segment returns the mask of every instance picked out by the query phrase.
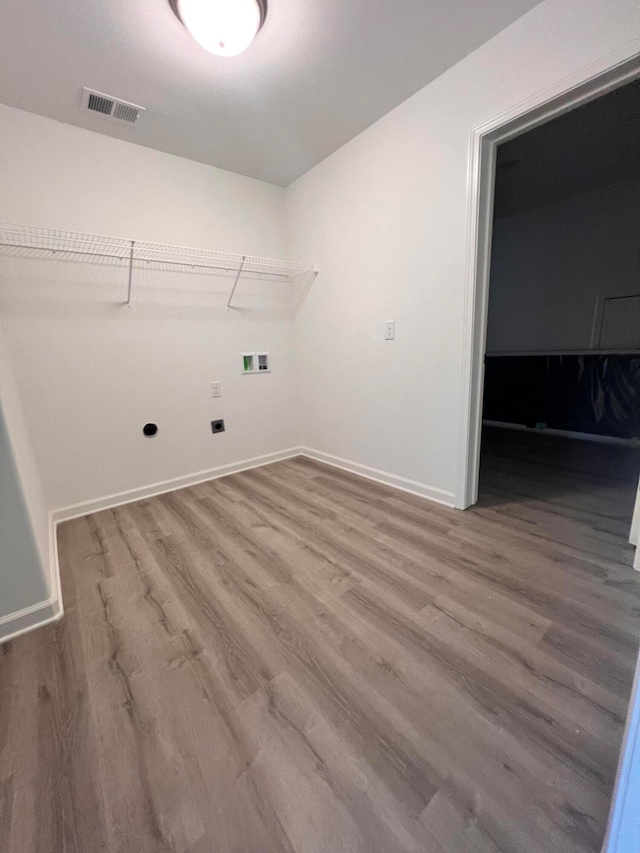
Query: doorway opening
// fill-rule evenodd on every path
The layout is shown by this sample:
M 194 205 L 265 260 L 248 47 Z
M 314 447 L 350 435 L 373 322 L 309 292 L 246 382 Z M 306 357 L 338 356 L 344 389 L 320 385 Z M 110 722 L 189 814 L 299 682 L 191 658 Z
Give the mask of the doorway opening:
M 595 438 L 602 442 L 604 459 L 620 457 L 619 467 L 629 476 L 629 466 L 634 464 L 631 439 L 640 437 L 637 410 L 626 397 L 627 409 L 620 418 L 620 394 L 637 392 L 640 318 L 640 246 L 634 245 L 632 219 L 640 215 L 636 196 L 640 196 L 640 124 L 637 117 L 640 100 L 640 59 L 635 57 L 579 83 L 569 83 L 535 105 L 521 106 L 472 132 L 470 167 L 470 208 L 465 366 L 459 476 L 456 505 L 463 509 L 478 502 L 483 416 L 486 431 L 517 427 L 523 434 L 509 439 L 524 446 L 533 439 L 528 430 L 544 431 L 547 444 L 556 431 L 566 437 Z M 616 247 L 627 239 L 624 261 L 617 257 Z M 595 244 L 609 241 L 593 263 Z M 629 463 L 618 450 L 626 440 Z M 626 220 L 619 207 L 633 208 Z M 619 192 L 627 193 L 621 205 Z
M 479 497 L 485 503 L 527 506 L 541 522 L 551 523 L 550 515 L 581 517 L 595 552 L 610 549 L 610 538 L 628 539 L 640 467 L 640 134 L 640 79 L 636 79 L 497 146 L 486 337 Z M 632 564 L 631 549 L 619 557 Z

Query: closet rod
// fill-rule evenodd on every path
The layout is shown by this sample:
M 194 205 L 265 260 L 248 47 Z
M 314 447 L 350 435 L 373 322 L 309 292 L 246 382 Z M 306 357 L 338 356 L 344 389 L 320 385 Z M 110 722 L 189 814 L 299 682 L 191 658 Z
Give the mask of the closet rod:
M 126 256 L 91 251 L 91 252 L 61 248 L 56 249 L 48 247 L 23 245 L 24 244 L 0 242 L 0 247 L 5 247 L 17 249 L 24 249 L 36 251 L 46 251 L 55 254 L 60 253 L 68 255 L 81 255 L 87 257 L 93 257 L 108 258 L 114 260 L 127 260 Z
M 230 309 L 241 277 L 272 280 L 278 282 L 293 282 L 300 276 L 310 275 L 314 280 L 320 268 L 311 265 L 255 256 L 228 253 L 134 240 L 0 222 L 0 248 L 35 252 L 34 258 L 45 260 L 48 256 L 97 258 L 127 263 L 128 270 L 126 306 L 132 306 L 135 272 L 142 263 L 189 269 L 198 269 L 235 277 L 227 305 Z
M 4 247 L 51 252 L 52 254 L 77 255 L 88 257 L 106 258 L 119 261 L 130 261 L 130 255 L 121 255 L 61 248 L 57 249 L 22 245 L 11 243 L 0 242 L 0 247 Z M 210 270 L 215 270 L 230 274 L 236 274 L 238 269 L 234 266 L 213 264 L 194 263 L 187 260 L 167 260 L 141 257 L 134 254 L 133 262 L 150 264 L 154 263 Z M 279 272 L 268 270 L 257 270 L 247 269 L 245 272 L 251 275 L 268 276 L 284 281 L 288 281 L 299 271 L 287 272 Z
M 57 232 L 52 230 L 38 229 L 38 233 L 26 226 L 8 226 L 0 221 L 0 247 L 82 255 L 129 260 L 131 242 L 135 243 L 134 260 L 221 269 L 235 272 L 244 257 L 245 267 L 261 268 L 263 274 L 292 275 L 314 271 L 318 268 L 313 265 L 248 255 L 234 254 L 167 244 L 158 244 L 145 241 L 87 235 L 77 232 Z

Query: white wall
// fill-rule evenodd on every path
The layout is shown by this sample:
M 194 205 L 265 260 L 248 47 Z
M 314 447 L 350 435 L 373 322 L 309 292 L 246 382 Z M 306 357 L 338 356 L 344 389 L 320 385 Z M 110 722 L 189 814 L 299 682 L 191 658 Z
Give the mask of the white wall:
M 589 350 L 597 295 L 608 297 L 640 293 L 640 180 L 613 184 L 539 208 L 494 221 L 487 343 L 487 351 L 492 353 L 522 351 Z
M 300 308 L 294 334 L 286 298 L 276 286 L 252 285 L 254 296 L 241 295 L 242 312 L 224 312 L 227 284 L 194 277 L 145 272 L 135 278 L 144 285 L 133 311 L 122 308 L 127 271 L 107 264 L 99 271 L 82 264 L 3 258 L 0 309 L 26 419 L 49 508 L 88 501 L 299 445 L 385 473 L 391 480 L 453 503 L 460 424 L 469 129 L 624 45 L 640 46 L 636 0 L 547 0 L 285 190 L 5 107 L 0 107 L 0 214 L 4 220 L 269 256 L 289 255 L 320 264 L 323 272 Z M 239 376 L 238 352 L 258 349 L 270 350 L 275 373 L 259 377 Z M 143 439 L 140 427 L 149 419 L 161 425 L 157 439 Z M 224 416 L 229 431 L 212 438 L 209 420 Z M 383 341 L 383 322 L 396 319 L 396 341 Z M 210 400 L 209 381 L 223 381 L 223 399 Z M 288 245 L 283 241 L 286 214 Z
M 50 509 L 83 502 L 288 449 L 297 443 L 296 409 L 293 403 L 293 335 L 287 285 L 253 282 L 238 285 L 238 311 L 226 312 L 225 304 L 233 280 L 202 275 L 169 273 L 154 269 L 135 272 L 134 309 L 123 308 L 127 282 L 126 267 L 2 256 L 0 277 L 0 308 L 26 418 Z M 0 107 L 0 215 L 6 221 L 272 257 L 283 257 L 283 189 L 6 107 Z M 270 351 L 274 372 L 253 378 L 240 375 L 240 351 Z M 155 439 L 144 439 L 141 430 L 146 421 L 157 422 L 161 430 Z M 210 420 L 225 417 L 227 432 L 213 437 Z M 224 394 L 220 400 L 211 400 L 210 381 L 221 380 Z
M 464 291 L 467 230 L 467 171 L 470 130 L 628 43 L 628 54 L 640 48 L 640 22 L 636 0 L 547 0 L 287 188 L 287 208 L 291 253 L 312 258 L 322 266 L 321 280 L 304 304 L 297 321 L 303 443 L 322 452 L 422 484 L 420 491 L 453 502 L 457 479 L 461 407 Z M 396 342 L 383 341 L 383 323 L 396 319 Z
M 49 527 L 48 514 L 18 394 L 8 353 L 4 344 L 3 329 L 0 323 L 0 620 L 9 615 L 46 601 L 52 594 L 49 558 Z M 6 627 L 0 624 L 0 636 L 13 631 L 14 626 Z

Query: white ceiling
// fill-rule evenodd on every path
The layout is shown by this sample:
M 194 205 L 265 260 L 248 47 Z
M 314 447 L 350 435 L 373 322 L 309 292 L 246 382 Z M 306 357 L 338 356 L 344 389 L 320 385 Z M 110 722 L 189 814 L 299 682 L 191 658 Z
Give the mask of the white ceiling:
M 636 80 L 544 124 L 498 147 L 494 214 L 498 217 L 512 215 L 582 193 L 610 183 L 640 176 L 640 81 Z
M 172 13 L 168 0 L 5 0 L 0 9 L 0 102 L 116 137 L 282 185 L 295 179 L 530 9 L 541 0 L 270 0 L 266 25 L 246 53 L 234 58 L 215 57 L 198 46 Z M 94 113 L 80 112 L 81 90 L 85 86 L 148 108 L 134 128 Z

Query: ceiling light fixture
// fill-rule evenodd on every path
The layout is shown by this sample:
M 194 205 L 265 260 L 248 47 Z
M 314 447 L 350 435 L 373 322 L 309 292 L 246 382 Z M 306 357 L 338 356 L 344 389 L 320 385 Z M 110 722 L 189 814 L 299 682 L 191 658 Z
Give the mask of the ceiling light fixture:
M 169 0 L 174 12 L 195 40 L 207 51 L 222 56 L 234 56 L 240 54 L 249 46 L 264 23 L 267 12 L 267 0 Z

